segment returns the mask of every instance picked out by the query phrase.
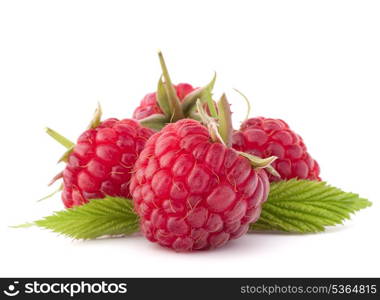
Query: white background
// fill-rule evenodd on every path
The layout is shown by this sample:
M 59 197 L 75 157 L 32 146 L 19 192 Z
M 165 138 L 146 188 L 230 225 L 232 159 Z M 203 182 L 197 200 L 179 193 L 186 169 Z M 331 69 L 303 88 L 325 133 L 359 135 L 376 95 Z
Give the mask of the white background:
M 0 165 L 1 202 L 0 215 L 0 276 L 308 276 L 380 276 L 379 215 L 379 173 L 380 29 L 380 1 L 236 1 L 15 1 L 0 1 L 0 128 L 1 132 Z M 37 199 L 51 191 L 45 184 L 64 166 L 55 164 L 63 149 L 46 136 L 43 129 L 48 125 L 74 140 L 87 124 L 98 100 L 102 103 L 106 117 L 129 118 L 143 95 L 154 90 L 160 73 L 156 52 L 159 47 L 163 51 L 175 82 L 187 81 L 197 86 L 207 83 L 215 70 L 218 75 L 216 95 L 226 90 L 233 107 L 236 126 L 243 118 L 245 103 L 231 88 L 238 88 L 252 100 L 253 114 L 285 119 L 305 140 L 311 153 L 320 162 L 323 179 L 347 191 L 354 191 L 371 200 L 374 205 L 356 215 L 349 221 L 322 234 L 300 235 L 274 234 L 250 234 L 216 251 L 178 254 L 148 242 L 142 237 L 89 241 L 74 241 L 40 229 L 12 229 L 7 226 L 34 220 L 63 208 L 59 196 L 41 203 L 36 203 Z

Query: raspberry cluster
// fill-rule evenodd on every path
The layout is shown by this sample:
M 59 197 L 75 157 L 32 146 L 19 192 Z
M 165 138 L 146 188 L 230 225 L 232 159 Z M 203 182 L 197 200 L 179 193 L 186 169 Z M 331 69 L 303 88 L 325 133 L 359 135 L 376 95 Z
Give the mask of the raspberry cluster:
M 94 199 L 100 199 L 110 196 L 132 199 L 135 210 L 139 217 L 142 233 L 148 240 L 178 251 L 202 250 L 220 247 L 229 241 L 240 237 L 246 233 L 250 225 L 259 219 L 263 204 L 267 199 L 270 188 L 270 181 L 285 180 L 293 178 L 315 180 L 320 180 L 318 163 L 310 156 L 301 137 L 291 130 L 285 121 L 261 117 L 249 119 L 243 123 L 240 129 L 233 131 L 230 107 L 225 94 L 217 102 L 211 97 L 215 78 L 204 87 L 196 88 L 187 83 L 173 85 L 161 52 L 159 55 L 162 72 L 156 92 L 147 94 L 133 113 L 133 119 L 121 119 L 112 118 L 101 121 L 100 107 L 87 130 L 82 133 L 75 144 L 54 131 L 50 131 L 50 135 L 68 149 L 61 159 L 67 163 L 65 169 L 53 181 L 62 178 L 62 201 L 67 208 L 82 205 Z

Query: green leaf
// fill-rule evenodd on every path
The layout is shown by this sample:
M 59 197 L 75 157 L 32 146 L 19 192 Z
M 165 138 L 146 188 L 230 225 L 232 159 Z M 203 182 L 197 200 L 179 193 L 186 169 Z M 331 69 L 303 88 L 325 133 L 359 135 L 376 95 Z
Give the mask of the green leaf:
M 302 233 L 306 233 L 324 231 L 326 227 L 340 224 L 346 219 L 350 219 L 350 214 L 367 207 L 371 206 L 371 202 L 352 193 L 347 193 L 324 182 L 301 180 L 291 180 L 272 183 L 268 201 L 264 204 L 260 219 L 250 226 L 250 230 L 279 231 Z M 109 235 L 127 235 L 139 231 L 139 219 L 133 209 L 132 201 L 126 198 L 112 197 L 107 196 L 103 199 L 94 199 L 84 205 L 61 211 L 37 221 L 16 226 L 13 228 L 24 228 L 36 226 L 52 230 L 57 233 L 77 239 L 92 239 Z
M 250 226 L 250 230 L 266 230 L 305 233 L 324 231 L 327 226 L 333 226 L 338 224 L 342 224 L 344 220 L 349 219 L 351 214 L 372 205 L 372 203 L 356 194 L 345 192 L 337 188 L 330 186 L 325 182 L 292 179 L 288 181 L 280 181 L 271 184 L 271 190 L 267 201 L 263 206 L 260 219 L 255 223 Z
M 127 235 L 139 231 L 139 221 L 138 216 L 134 213 L 133 208 L 132 201 L 126 198 L 112 197 L 108 196 L 103 199 L 93 199 L 87 204 L 57 212 L 52 215 L 31 223 L 24 224 L 16 227 L 29 227 L 33 225 L 51 230 L 69 237 L 77 239 L 92 239 L 108 235 Z

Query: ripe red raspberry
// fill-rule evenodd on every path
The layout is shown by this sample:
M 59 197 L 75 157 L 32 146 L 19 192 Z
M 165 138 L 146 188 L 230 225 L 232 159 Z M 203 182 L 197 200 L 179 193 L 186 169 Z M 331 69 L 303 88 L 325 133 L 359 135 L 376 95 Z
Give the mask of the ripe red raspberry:
M 94 128 L 86 130 L 78 139 L 76 144 L 67 159 L 67 165 L 63 172 L 63 186 L 62 199 L 66 207 L 70 207 L 83 204 L 94 198 L 102 198 L 106 195 L 125 197 L 130 197 L 129 190 L 129 185 L 131 174 L 134 164 L 146 141 L 154 132 L 150 129 L 140 126 L 138 122 L 128 119 L 120 120 L 112 118 L 104 121 Z
M 249 224 L 256 221 L 259 217 L 261 210 L 261 206 L 267 198 L 269 187 L 269 182 L 265 171 L 261 169 L 255 170 L 247 159 L 239 155 L 236 151 L 217 142 L 212 142 L 207 128 L 196 121 L 188 119 L 184 119 L 168 125 L 161 131 L 153 135 L 147 142 L 136 163 L 130 186 L 130 190 L 134 200 L 135 209 L 140 217 L 142 233 L 151 241 L 178 251 L 189 251 L 220 247 L 228 241 L 239 237 L 247 232 Z
M 281 176 L 281 178 L 270 175 L 270 181 L 276 181 L 282 179 L 289 179 L 293 178 L 315 180 L 320 180 L 319 175 L 320 171 L 318 163 L 310 156 L 301 137 L 289 128 L 288 124 L 281 120 L 261 117 L 249 119 L 243 123 L 239 131 L 235 131 L 233 135 L 233 146 L 236 150 L 252 154 L 260 157 L 277 156 L 278 158 L 272 165 Z
M 140 105 L 136 108 L 133 114 L 133 118 L 140 120 L 155 114 L 163 114 L 163 113 L 157 102 L 156 92 L 152 93 L 148 93 L 141 101 Z M 181 83 L 174 86 L 178 98 L 182 101 L 185 97 L 187 95 L 197 89 L 191 85 L 186 83 Z
M 211 97 L 213 87 L 216 79 L 216 74 L 207 85 L 199 88 L 195 88 L 189 84 L 183 83 L 176 85 L 173 84 L 171 79 L 163 56 L 160 51 L 158 55 L 162 71 L 162 74 L 159 79 L 156 92 L 147 94 L 142 100 L 139 107 L 136 108 L 133 114 L 133 118 L 137 119 L 144 126 L 159 131 L 168 123 L 174 123 L 179 120 L 188 118 L 191 119 L 200 120 L 199 111 L 195 108 L 198 98 L 203 105 L 203 108 L 207 110 L 207 104 L 205 100 L 209 97 Z

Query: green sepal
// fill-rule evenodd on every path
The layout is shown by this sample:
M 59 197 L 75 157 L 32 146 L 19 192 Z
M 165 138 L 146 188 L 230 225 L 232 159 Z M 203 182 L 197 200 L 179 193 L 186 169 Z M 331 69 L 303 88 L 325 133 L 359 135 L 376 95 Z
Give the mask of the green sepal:
M 198 99 L 196 103 L 196 105 L 199 117 L 201 118 L 201 122 L 208 128 L 208 131 L 213 142 L 219 142 L 225 145 L 225 143 L 219 132 L 218 127 L 219 125 L 216 119 L 208 115 L 203 107 L 203 106 L 200 100 Z
M 272 156 L 265 158 L 261 158 L 251 154 L 239 151 L 237 151 L 239 155 L 240 155 L 248 159 L 253 167 L 257 169 L 265 168 L 269 173 L 275 176 L 281 178 L 280 174 L 270 165 L 278 158 L 276 156 Z
M 245 118 L 243 121 L 243 122 L 247 120 L 248 120 L 249 117 L 251 112 L 251 104 L 247 96 L 245 96 L 242 92 L 237 89 L 232 89 L 234 90 L 239 94 L 242 96 L 245 101 L 247 106 L 247 110 Z
M 188 94 L 183 100 L 181 106 L 182 106 L 182 110 L 185 116 L 189 116 L 196 108 L 196 102 L 199 98 L 202 104 L 207 102 L 207 98 L 211 98 L 216 79 L 216 73 L 214 73 L 214 75 L 211 81 L 205 86 L 197 89 Z
M 52 180 L 48 183 L 48 187 L 49 186 L 53 185 L 57 180 L 58 182 L 58 180 L 63 178 L 63 171 L 60 172 L 52 178 Z
M 67 162 L 68 160 L 69 155 L 73 152 L 74 148 L 74 146 L 70 148 L 66 151 L 64 153 L 59 159 L 57 163 L 63 162 Z
M 162 80 L 162 76 L 161 76 L 158 83 L 157 88 L 156 97 L 157 95 L 157 102 L 160 108 L 165 115 L 166 115 L 169 119 L 171 115 L 171 111 L 167 93 L 166 90 L 164 82 Z
M 189 114 L 187 117 L 187 118 L 192 119 L 197 121 L 202 122 L 202 120 L 199 114 L 196 110 L 197 109 L 193 109 Z
M 225 94 L 223 94 L 217 104 L 217 111 L 214 105 L 214 103 L 210 97 L 208 101 L 210 111 L 214 108 L 214 113 L 209 115 L 203 107 L 203 103 L 198 99 L 196 103 L 197 112 L 200 118 L 202 123 L 207 126 L 212 140 L 215 142 L 220 142 L 226 146 L 231 148 L 232 142 L 232 130 L 233 132 L 232 123 L 230 105 L 228 102 Z
M 162 128 L 166 126 L 166 124 L 170 123 L 170 119 L 168 119 L 168 117 L 162 114 L 156 114 L 152 115 L 143 119 L 139 120 L 139 122 L 142 126 L 147 127 L 154 130 L 158 131 L 162 129 Z
M 56 141 L 67 149 L 69 149 L 75 145 L 74 143 L 65 137 L 54 130 L 48 127 L 45 128 L 46 133 Z
M 230 109 L 230 105 L 228 102 L 225 94 L 223 94 L 220 99 L 217 103 L 217 107 L 218 125 L 219 123 L 218 129 L 219 133 L 223 140 L 225 145 L 228 147 L 232 147 L 232 131 L 233 133 L 232 121 L 231 117 L 232 113 Z M 215 111 L 215 107 L 213 104 L 213 100 L 212 102 L 212 106 Z M 212 111 L 211 113 L 211 117 L 213 115 Z
M 162 71 L 162 75 L 158 82 L 156 94 L 157 98 L 157 104 L 160 108 L 167 119 L 166 123 L 175 122 L 184 118 L 189 118 L 197 120 L 201 120 L 201 119 L 197 112 L 196 106 L 196 102 L 198 99 L 203 103 L 207 103 L 211 96 L 212 90 L 215 84 L 216 78 L 216 72 L 211 81 L 203 87 L 197 89 L 186 95 L 182 102 L 180 100 L 177 95 L 176 91 L 170 77 L 165 61 L 161 52 L 159 51 L 159 58 Z M 153 128 L 158 129 L 162 128 L 162 125 L 158 126 L 154 123 Z M 147 124 L 150 128 L 150 119 Z
M 58 187 L 59 188 L 55 190 L 51 193 L 47 195 L 42 198 L 37 200 L 37 202 L 40 202 L 48 199 L 52 197 L 59 192 L 63 190 L 63 184 L 62 184 Z
M 74 148 L 75 144 L 57 132 L 50 128 L 46 128 L 46 130 L 47 134 L 53 138 L 55 140 L 62 145 L 67 149 L 64 153 L 59 159 L 57 163 L 63 162 L 67 162 L 69 156 L 72 152 Z
M 98 127 L 101 122 L 102 113 L 102 109 L 100 104 L 99 102 L 95 111 L 92 119 L 87 129 L 93 129 L 97 127 Z
M 162 71 L 162 75 L 165 81 L 164 86 L 164 87 L 166 91 L 167 102 L 170 109 L 170 122 L 175 122 L 179 120 L 184 118 L 179 98 L 178 97 L 175 89 L 172 83 L 163 55 L 161 51 L 159 51 L 158 54 L 161 67 Z

